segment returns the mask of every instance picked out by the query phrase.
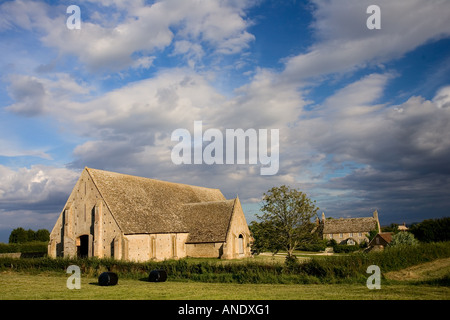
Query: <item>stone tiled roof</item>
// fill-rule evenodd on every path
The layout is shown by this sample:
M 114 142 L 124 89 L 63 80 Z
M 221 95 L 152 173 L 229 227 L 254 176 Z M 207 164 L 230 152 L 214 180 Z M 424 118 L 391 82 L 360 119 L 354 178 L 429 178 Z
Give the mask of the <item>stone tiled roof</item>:
M 86 168 L 93 181 L 97 187 L 110 211 L 124 234 L 183 232 L 190 232 L 188 242 L 208 242 L 225 241 L 226 234 L 231 216 L 234 200 L 226 200 L 220 190 L 169 182 L 117 173 L 94 169 Z
M 183 217 L 186 225 L 190 232 L 189 236 L 186 243 L 215 242 L 224 242 L 226 238 L 228 227 L 233 211 L 234 206 L 236 199 L 219 201 L 185 204 L 183 207 Z
M 372 217 L 366 217 L 362 218 L 349 218 L 343 219 L 345 218 L 335 219 L 325 219 L 323 227 L 323 234 L 348 233 L 364 232 L 368 232 L 377 228 L 377 220 Z

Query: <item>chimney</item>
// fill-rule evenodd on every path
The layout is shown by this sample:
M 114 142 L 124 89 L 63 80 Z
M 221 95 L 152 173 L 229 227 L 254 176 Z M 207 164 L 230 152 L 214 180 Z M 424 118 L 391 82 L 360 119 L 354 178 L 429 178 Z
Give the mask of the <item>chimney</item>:
M 378 213 L 376 209 L 373 213 L 373 217 L 376 221 L 377 223 L 378 232 L 381 232 L 381 227 L 379 222 Z
M 325 222 L 325 215 L 323 211 L 322 214 L 322 222 Z

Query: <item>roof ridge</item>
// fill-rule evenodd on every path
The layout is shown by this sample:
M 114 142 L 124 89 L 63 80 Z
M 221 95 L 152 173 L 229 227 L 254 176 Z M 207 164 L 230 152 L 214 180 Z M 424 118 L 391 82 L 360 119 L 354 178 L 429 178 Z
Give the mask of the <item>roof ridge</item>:
M 196 185 L 182 183 L 169 181 L 158 179 L 146 177 L 139 176 L 130 174 L 117 172 L 99 169 L 85 167 L 85 169 L 87 169 L 95 171 L 100 171 L 113 174 L 131 177 L 131 178 L 144 179 L 150 180 L 162 183 L 173 184 L 177 185 L 186 186 L 197 188 L 212 190 L 221 190 L 218 188 L 212 188 L 200 186 L 196 186 Z

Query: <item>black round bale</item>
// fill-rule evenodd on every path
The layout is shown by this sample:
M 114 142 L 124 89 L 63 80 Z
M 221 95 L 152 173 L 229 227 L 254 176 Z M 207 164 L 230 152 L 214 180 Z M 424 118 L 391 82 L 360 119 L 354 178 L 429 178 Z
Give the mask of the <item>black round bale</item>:
M 148 277 L 149 282 L 163 282 L 167 280 L 167 272 L 164 270 L 152 270 L 149 275 L 149 279 Z
M 116 273 L 112 272 L 104 272 L 99 276 L 98 281 L 99 285 L 102 286 L 113 286 L 117 284 L 118 282 L 118 277 Z

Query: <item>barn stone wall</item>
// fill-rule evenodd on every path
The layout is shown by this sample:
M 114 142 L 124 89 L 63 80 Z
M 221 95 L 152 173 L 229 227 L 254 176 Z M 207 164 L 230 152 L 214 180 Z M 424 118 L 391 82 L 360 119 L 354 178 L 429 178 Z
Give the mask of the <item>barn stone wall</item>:
M 220 258 L 222 254 L 223 248 L 223 243 L 221 242 L 219 243 L 190 243 L 186 244 L 186 248 L 187 256 L 192 257 L 209 257 Z
M 125 235 L 124 238 L 125 242 L 124 249 L 124 259 L 134 261 L 146 261 L 152 259 L 156 260 L 173 259 L 183 258 L 186 257 L 186 247 L 185 243 L 189 233 L 164 233 L 162 234 L 145 234 Z
M 103 257 L 113 257 L 120 258 L 122 252 L 121 247 L 121 232 L 118 226 L 88 173 L 85 169 L 75 186 L 71 194 L 50 235 L 49 250 L 49 256 L 54 257 L 72 257 L 79 256 L 81 251 L 85 250 L 88 257 L 92 256 Z M 83 239 L 88 239 L 87 243 Z M 82 246 L 88 246 L 83 249 Z
M 227 235 L 227 241 L 223 247 L 223 253 L 221 257 L 223 259 L 230 259 L 247 257 L 251 257 L 251 252 L 250 248 L 251 240 L 250 232 L 239 200 L 237 197 Z

